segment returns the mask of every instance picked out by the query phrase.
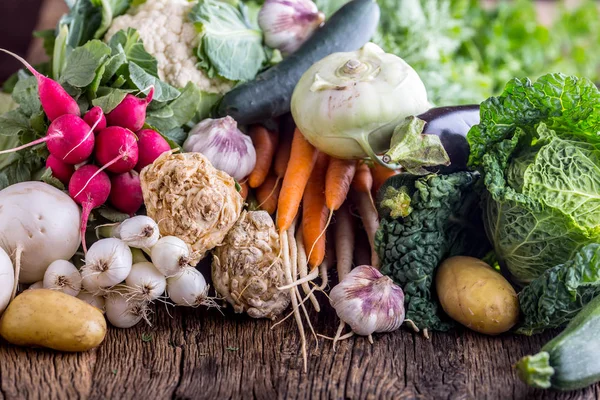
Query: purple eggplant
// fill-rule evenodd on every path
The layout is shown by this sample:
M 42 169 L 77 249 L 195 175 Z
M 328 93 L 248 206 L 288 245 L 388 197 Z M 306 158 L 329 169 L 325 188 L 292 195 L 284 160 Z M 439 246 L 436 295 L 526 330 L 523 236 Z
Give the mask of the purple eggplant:
M 467 164 L 469 157 L 470 149 L 466 136 L 472 126 L 480 123 L 480 110 L 479 105 L 465 105 L 461 106 L 454 106 L 433 108 L 422 114 L 416 117 L 426 122 L 424 129 L 422 133 L 438 136 L 450 159 L 450 165 L 428 168 L 432 171 L 445 174 L 468 169 Z

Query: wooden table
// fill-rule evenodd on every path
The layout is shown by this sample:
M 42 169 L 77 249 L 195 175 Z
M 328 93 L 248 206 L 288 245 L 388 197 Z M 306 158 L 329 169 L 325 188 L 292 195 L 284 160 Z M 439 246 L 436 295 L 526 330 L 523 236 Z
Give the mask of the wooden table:
M 438 399 L 600 399 L 600 385 L 576 392 L 562 393 L 533 390 L 520 382 L 511 366 L 521 357 L 538 351 L 556 332 L 530 337 L 508 335 L 492 338 L 464 331 L 433 335 L 429 340 L 406 330 L 376 337 L 372 346 L 363 338 L 353 338 L 342 343 L 334 353 L 330 342 L 320 338 L 316 349 L 314 338 L 310 342 L 308 372 L 304 373 L 299 348 L 300 339 L 293 321 L 288 320 L 271 331 L 272 322 L 225 313 L 195 309 L 167 309 L 158 306 L 151 327 L 141 325 L 129 330 L 110 329 L 105 342 L 98 349 L 82 354 L 66 354 L 43 350 L 23 349 L 0 342 L 0 400 L 21 399 L 165 399 L 227 399 L 231 398 L 290 399 L 320 398 L 325 399 Z M 62 0 L 46 0 L 37 28 L 51 28 L 64 10 Z M 313 314 L 316 331 L 331 336 L 338 323 L 332 311 L 326 308 L 320 315 Z M 30 53 L 30 59 L 37 61 L 41 52 L 39 41 Z M 548 18 L 546 3 L 540 3 L 540 16 Z
M 78 398 L 101 399 L 235 399 L 239 398 L 280 399 L 550 399 L 600 399 L 600 385 L 579 392 L 562 393 L 534 390 L 521 383 L 511 367 L 521 356 L 535 352 L 552 337 L 552 333 L 529 338 L 509 335 L 493 338 L 464 331 L 432 335 L 430 341 L 407 330 L 376 336 L 373 346 L 365 338 L 352 338 L 340 344 L 336 352 L 332 350 L 331 342 L 320 338 L 317 350 L 314 339 L 310 340 L 308 372 L 304 373 L 299 347 L 300 340 L 294 322 L 289 320 L 271 330 L 272 322 L 226 313 L 196 309 L 170 308 L 171 317 L 161 305 L 153 316 L 154 327 L 140 325 L 128 330 L 110 329 L 105 342 L 98 349 L 82 354 L 65 354 L 42 350 L 23 349 L 0 343 L 0 399 L 73 399 Z M 327 309 L 313 318 L 317 332 L 332 336 L 337 323 L 332 311 Z

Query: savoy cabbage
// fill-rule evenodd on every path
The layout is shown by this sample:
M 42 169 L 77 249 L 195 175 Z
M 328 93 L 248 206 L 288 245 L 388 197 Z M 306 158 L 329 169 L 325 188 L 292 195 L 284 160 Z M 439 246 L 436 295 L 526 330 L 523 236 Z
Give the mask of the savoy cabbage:
M 473 127 L 467 136 L 471 150 L 470 165 L 481 170 L 487 190 L 484 196 L 484 206 L 486 230 L 501 263 L 520 283 L 527 283 L 538 277 L 547 269 L 571 259 L 577 251 L 589 243 L 600 242 L 600 93 L 595 85 L 588 80 L 560 74 L 548 74 L 535 81 L 514 79 L 508 83 L 500 96 L 487 99 L 481 106 L 481 123 Z

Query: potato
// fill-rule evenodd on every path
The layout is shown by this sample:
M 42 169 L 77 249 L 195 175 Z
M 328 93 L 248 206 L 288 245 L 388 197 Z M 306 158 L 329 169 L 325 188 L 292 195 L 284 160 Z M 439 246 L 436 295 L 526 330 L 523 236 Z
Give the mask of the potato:
M 504 277 L 483 261 L 471 257 L 457 256 L 445 260 L 439 268 L 436 277 L 436 287 L 439 300 L 444 310 L 452 319 L 473 330 L 484 334 L 495 335 L 507 331 L 517 323 L 519 315 L 519 304 L 517 295 L 514 289 Z
M 106 321 L 101 311 L 78 298 L 57 291 L 45 289 L 26 290 L 11 302 L 0 320 L 0 335 L 10 343 L 21 346 L 44 347 L 61 351 L 72 352 L 86 351 L 97 346 L 103 341 L 107 331 Z

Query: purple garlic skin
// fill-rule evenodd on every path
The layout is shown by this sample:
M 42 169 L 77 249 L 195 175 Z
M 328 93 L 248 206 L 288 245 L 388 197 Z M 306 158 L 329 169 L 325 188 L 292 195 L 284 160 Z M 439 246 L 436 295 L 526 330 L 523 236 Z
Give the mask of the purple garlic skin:
M 330 301 L 340 319 L 349 325 L 356 334 L 367 336 L 377 332 L 389 332 L 399 329 L 404 321 L 405 314 L 404 305 L 404 294 L 401 288 L 394 283 L 389 277 L 383 275 L 376 269 L 366 264 L 355 268 L 337 285 L 330 291 Z
M 266 0 L 259 13 L 258 18 L 259 27 L 263 30 L 267 46 L 280 50 L 283 55 L 288 55 L 296 51 L 312 34 L 317 28 L 323 24 L 325 18 L 323 13 L 319 12 L 314 2 L 310 0 Z

